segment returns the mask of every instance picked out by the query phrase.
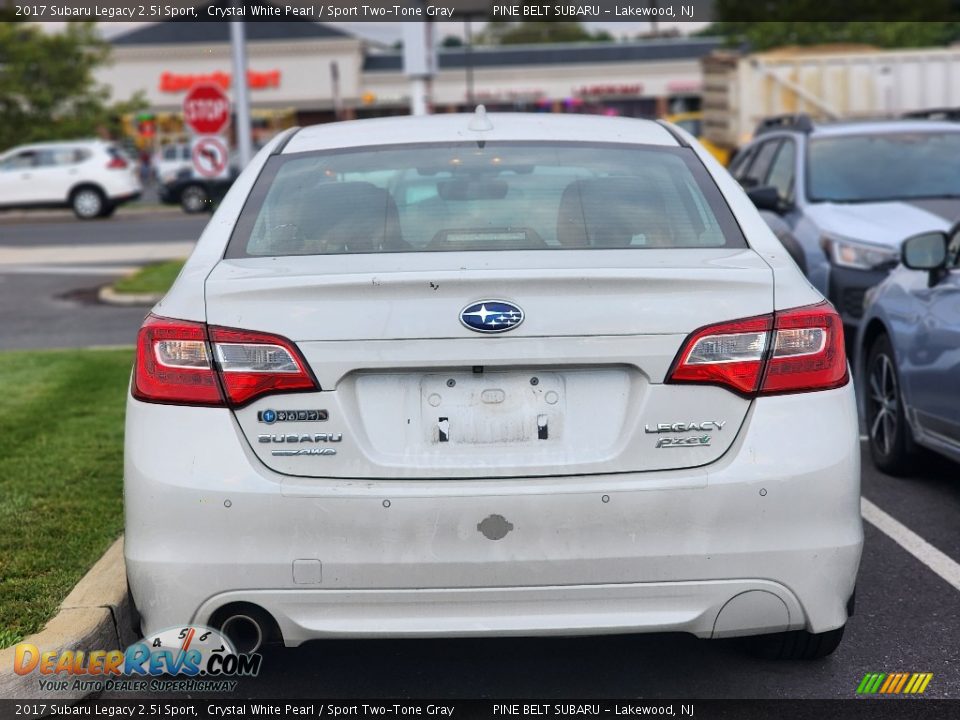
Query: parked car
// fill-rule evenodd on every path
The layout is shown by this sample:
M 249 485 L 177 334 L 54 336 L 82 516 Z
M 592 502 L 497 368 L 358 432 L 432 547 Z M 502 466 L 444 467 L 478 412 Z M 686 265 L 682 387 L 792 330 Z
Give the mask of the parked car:
M 759 651 L 774 657 L 820 658 L 838 647 L 850 611 L 862 545 L 858 426 L 839 316 L 797 269 L 736 182 L 687 134 L 667 124 L 596 116 L 484 113 L 361 120 L 287 131 L 270 142 L 240 175 L 208 224 L 175 284 L 142 325 L 125 420 L 125 569 L 146 637 L 189 621 L 221 630 L 244 652 L 272 639 L 293 646 L 314 638 L 685 632 L 704 638 L 747 636 Z
M 767 222 L 817 289 L 834 303 L 847 325 L 854 329 L 862 317 L 865 290 L 881 281 L 898 262 L 902 240 L 920 232 L 945 231 L 960 218 L 960 127 L 956 123 L 920 120 L 905 120 L 816 124 L 803 115 L 773 118 L 759 128 L 754 141 L 742 149 L 731 162 L 730 171 L 748 190 Z
M 177 142 L 164 144 L 155 152 L 153 160 L 153 168 L 157 182 L 161 185 L 174 181 L 183 170 L 190 170 L 192 165 L 190 144 L 185 142 Z
M 137 199 L 142 192 L 135 163 L 115 144 L 98 140 L 77 140 L 79 141 L 37 143 L 15 147 L 0 155 L 0 209 L 19 209 L 69 207 L 79 219 L 90 219 L 109 216 L 121 204 Z
M 211 211 L 227 192 L 236 178 L 236 171 L 232 170 L 230 178 L 210 180 L 196 177 L 190 167 L 179 171 L 174 178 L 162 184 L 159 189 L 159 198 L 162 203 L 174 205 L 179 204 L 184 211 L 191 214 Z
M 891 474 L 903 474 L 911 469 L 912 456 L 918 445 L 960 462 L 960 227 L 954 227 L 949 233 L 929 232 L 909 238 L 903 245 L 902 264 L 880 285 L 868 292 L 867 306 L 857 341 L 860 397 L 867 426 L 871 456 L 878 468 Z

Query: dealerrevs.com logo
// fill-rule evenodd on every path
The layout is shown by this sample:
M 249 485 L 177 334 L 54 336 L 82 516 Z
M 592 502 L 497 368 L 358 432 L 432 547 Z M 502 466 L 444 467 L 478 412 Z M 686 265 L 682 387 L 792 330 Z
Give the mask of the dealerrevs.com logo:
M 257 677 L 262 661 L 262 655 L 237 653 L 230 641 L 215 630 L 201 626 L 185 626 L 165 630 L 132 644 L 125 650 L 80 650 L 44 651 L 30 643 L 19 643 L 15 649 L 14 670 L 18 675 L 39 674 L 39 689 L 47 691 L 81 690 L 90 692 L 99 690 L 124 691 L 233 691 L 237 684 L 237 677 Z

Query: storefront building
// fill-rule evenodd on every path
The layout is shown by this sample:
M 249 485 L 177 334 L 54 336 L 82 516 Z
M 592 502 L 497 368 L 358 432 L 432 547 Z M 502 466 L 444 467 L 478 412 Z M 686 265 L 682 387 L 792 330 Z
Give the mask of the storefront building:
M 434 112 L 466 111 L 478 102 L 493 110 L 587 112 L 651 117 L 698 108 L 702 78 L 699 59 L 717 47 L 720 41 L 712 38 L 674 38 L 649 41 L 441 49 L 438 54 L 438 72 L 429 85 Z M 411 84 L 403 72 L 401 53 L 372 44 L 333 27 L 313 22 L 247 23 L 248 71 L 255 140 L 260 143 L 285 127 L 344 119 L 408 113 Z M 136 118 L 130 118 L 129 129 L 141 146 L 158 146 L 185 136 L 179 110 L 185 93 L 196 82 L 212 82 L 228 90 L 233 85 L 228 24 L 167 22 L 145 26 L 113 39 L 113 64 L 100 70 L 98 80 L 109 87 L 114 99 L 128 99 L 141 92 L 149 108 Z

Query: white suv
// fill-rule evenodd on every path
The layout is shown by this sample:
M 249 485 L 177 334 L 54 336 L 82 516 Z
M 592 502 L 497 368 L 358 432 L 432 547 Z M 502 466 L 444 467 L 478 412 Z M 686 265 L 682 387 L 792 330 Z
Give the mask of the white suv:
M 99 140 L 77 140 L 79 141 L 38 143 L 16 147 L 0 154 L 0 209 L 20 209 L 50 207 L 70 207 L 79 219 L 90 219 L 109 216 L 121 204 L 138 198 L 141 192 L 136 165 L 117 145 Z
M 862 545 L 857 417 L 839 316 L 804 278 L 736 182 L 689 135 L 668 125 L 618 118 L 482 113 L 348 122 L 285 132 L 262 150 L 234 183 L 170 292 L 141 328 L 126 418 L 126 568 L 146 637 L 187 622 L 222 629 L 239 650 L 253 650 L 266 638 L 292 645 L 322 637 L 509 635 L 678 631 L 706 638 L 744 636 L 777 657 L 819 658 L 837 647 L 849 614 Z

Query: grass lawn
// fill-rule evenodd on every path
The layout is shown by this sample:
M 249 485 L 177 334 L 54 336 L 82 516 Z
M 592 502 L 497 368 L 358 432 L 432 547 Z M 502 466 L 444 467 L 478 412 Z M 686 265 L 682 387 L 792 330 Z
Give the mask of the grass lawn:
M 122 531 L 122 476 L 124 404 L 133 355 L 133 350 L 16 351 L 0 353 L 0 572 L 0 648 L 7 647 L 43 627 L 72 588 Z
M 120 279 L 112 286 L 117 293 L 165 293 L 170 287 L 179 273 L 185 261 L 181 260 L 174 260 L 146 266 L 129 276 Z

